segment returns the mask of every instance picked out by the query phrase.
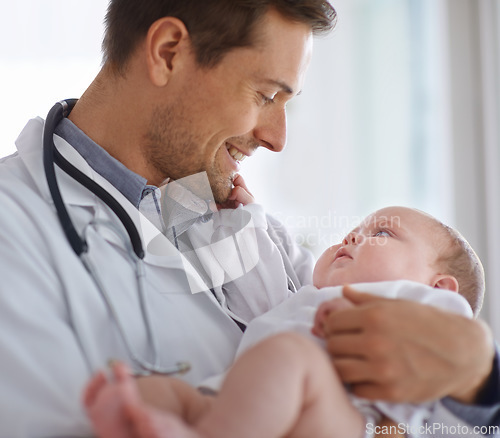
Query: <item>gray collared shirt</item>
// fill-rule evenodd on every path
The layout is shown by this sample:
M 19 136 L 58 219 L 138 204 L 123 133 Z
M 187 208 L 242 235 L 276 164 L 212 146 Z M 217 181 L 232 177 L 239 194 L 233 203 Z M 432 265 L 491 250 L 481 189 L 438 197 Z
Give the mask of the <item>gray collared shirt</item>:
M 55 133 L 72 145 L 87 162 L 91 168 L 106 179 L 116 188 L 137 208 L 139 208 L 140 203 L 144 196 L 144 191 L 148 189 L 147 180 L 129 169 L 92 140 L 72 122 L 68 118 L 63 118 L 56 128 Z
M 116 188 L 178 247 L 177 238 L 193 225 L 199 219 L 206 220 L 209 216 L 208 204 L 201 200 L 191 193 L 191 197 L 181 196 L 162 196 L 166 193 L 175 192 L 179 193 L 179 190 L 162 190 L 155 186 L 147 184 L 147 180 L 129 169 L 92 140 L 69 119 L 63 118 L 56 128 L 55 133 L 72 145 L 86 161 L 92 169 L 102 176 Z M 193 200 L 200 201 L 205 207 L 201 209 L 193 209 Z

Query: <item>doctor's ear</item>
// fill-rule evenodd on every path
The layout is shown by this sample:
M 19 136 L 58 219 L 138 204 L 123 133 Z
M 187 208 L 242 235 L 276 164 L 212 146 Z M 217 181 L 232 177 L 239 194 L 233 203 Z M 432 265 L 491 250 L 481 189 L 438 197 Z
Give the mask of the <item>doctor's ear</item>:
M 444 289 L 450 290 L 454 292 L 458 292 L 459 290 L 459 286 L 458 282 L 456 278 L 450 275 L 445 275 L 439 274 L 441 275 L 436 275 L 433 280 L 432 286 L 435 288 Z
M 190 39 L 187 29 L 182 21 L 174 17 L 165 17 L 158 20 L 152 24 L 146 36 L 145 45 L 147 60 L 147 64 L 149 76 L 153 84 L 159 87 L 166 85 L 173 69 L 180 59 L 181 55 L 190 53 Z

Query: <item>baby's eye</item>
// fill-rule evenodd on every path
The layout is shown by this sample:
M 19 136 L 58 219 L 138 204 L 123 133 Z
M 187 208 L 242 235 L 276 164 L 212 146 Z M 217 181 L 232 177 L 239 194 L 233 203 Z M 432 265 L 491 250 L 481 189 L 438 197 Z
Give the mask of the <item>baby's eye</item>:
M 375 237 L 379 237 L 383 236 L 386 237 L 390 237 L 390 233 L 388 231 L 382 230 L 377 231 L 374 235 Z

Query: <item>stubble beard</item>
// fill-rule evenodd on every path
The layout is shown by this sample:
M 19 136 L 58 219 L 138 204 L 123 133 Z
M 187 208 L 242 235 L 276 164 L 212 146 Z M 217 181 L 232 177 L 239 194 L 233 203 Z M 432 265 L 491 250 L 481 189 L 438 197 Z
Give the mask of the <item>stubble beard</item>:
M 168 106 L 159 107 L 154 111 L 144 145 L 144 156 L 147 163 L 151 166 L 165 179 L 169 178 L 175 180 L 206 171 L 211 188 L 200 189 L 199 196 L 210 198 L 210 190 L 215 201 L 222 204 L 227 201 L 232 189 L 232 182 L 233 176 L 226 175 L 221 170 L 217 158 L 208 166 L 203 161 L 204 156 L 197 156 L 200 142 L 189 128 L 196 125 L 180 107 L 173 108 Z

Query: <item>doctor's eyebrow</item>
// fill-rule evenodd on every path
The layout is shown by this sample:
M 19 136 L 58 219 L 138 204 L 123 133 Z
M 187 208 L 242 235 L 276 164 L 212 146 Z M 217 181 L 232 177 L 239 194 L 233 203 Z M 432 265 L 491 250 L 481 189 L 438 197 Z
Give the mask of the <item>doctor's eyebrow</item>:
M 276 86 L 280 88 L 283 92 L 289 95 L 294 95 L 294 91 L 292 87 L 291 87 L 283 81 L 270 79 L 265 79 L 264 82 L 270 85 Z M 295 95 L 299 95 L 303 92 L 301 90 Z

